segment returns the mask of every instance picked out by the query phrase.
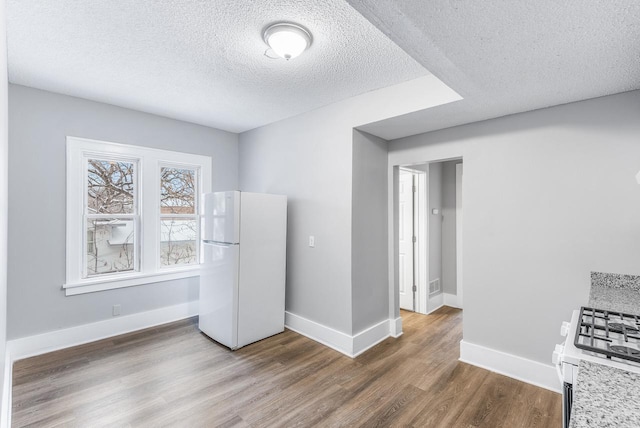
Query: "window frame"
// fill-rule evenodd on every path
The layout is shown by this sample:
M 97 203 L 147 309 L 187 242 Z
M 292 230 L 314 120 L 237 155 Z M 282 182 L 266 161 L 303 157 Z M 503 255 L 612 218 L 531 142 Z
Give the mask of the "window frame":
M 160 261 L 160 184 L 159 180 L 161 168 L 168 166 L 195 169 L 199 172 L 196 193 L 196 218 L 198 220 L 200 199 L 203 193 L 211 192 L 212 157 L 207 156 L 67 136 L 66 205 L 66 281 L 62 286 L 67 296 L 197 276 L 199 272 L 199 242 L 196 246 L 198 254 L 196 263 L 174 267 L 162 267 Z M 87 159 L 95 159 L 137 161 L 135 186 L 138 199 L 137 245 L 139 271 L 129 272 L 119 272 L 84 278 L 87 239 L 86 224 L 87 189 L 86 180 Z M 200 222 L 196 220 L 196 224 L 199 232 Z

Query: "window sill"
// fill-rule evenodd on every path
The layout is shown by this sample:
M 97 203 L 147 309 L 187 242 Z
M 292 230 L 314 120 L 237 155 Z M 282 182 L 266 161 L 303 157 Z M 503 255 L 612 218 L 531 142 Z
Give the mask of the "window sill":
M 138 273 L 125 276 L 93 279 L 72 283 L 67 283 L 62 286 L 67 296 L 96 292 L 127 287 L 161 282 L 199 276 L 200 272 L 200 266 L 192 267 L 171 270 L 166 272 L 159 272 L 151 274 L 142 274 Z

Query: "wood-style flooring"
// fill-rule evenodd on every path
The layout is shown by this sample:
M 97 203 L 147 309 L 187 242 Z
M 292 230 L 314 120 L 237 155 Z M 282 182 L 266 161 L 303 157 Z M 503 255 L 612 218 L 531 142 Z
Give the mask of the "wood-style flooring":
M 462 329 L 462 312 L 445 306 L 429 316 L 402 311 L 404 335 L 397 339 L 389 338 L 354 360 L 289 330 L 234 352 L 215 343 L 198 331 L 196 318 L 173 323 L 15 362 L 13 375 L 13 426 L 126 427 L 334 427 L 351 426 L 374 427 L 404 426 L 423 427 L 529 427 L 552 428 L 561 426 L 561 395 L 457 361 Z

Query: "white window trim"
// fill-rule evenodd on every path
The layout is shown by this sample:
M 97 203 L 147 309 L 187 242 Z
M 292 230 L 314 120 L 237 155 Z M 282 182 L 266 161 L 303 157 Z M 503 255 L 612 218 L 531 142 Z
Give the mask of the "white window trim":
M 67 141 L 67 187 L 66 244 L 66 282 L 63 286 L 66 296 L 192 277 L 199 275 L 199 265 L 191 265 L 173 268 L 161 267 L 159 258 L 160 226 L 160 186 L 159 179 L 160 167 L 168 165 L 181 165 L 199 168 L 200 195 L 211 191 L 211 157 L 130 145 L 121 144 L 68 136 Z M 84 160 L 87 155 L 99 158 L 119 156 L 138 159 L 138 190 L 140 188 L 139 213 L 143 220 L 138 242 L 140 272 L 107 274 L 97 277 L 83 278 L 83 246 L 85 230 L 83 226 L 84 222 L 85 180 Z M 145 246 L 145 240 L 150 241 Z M 153 191 L 144 189 L 158 189 Z

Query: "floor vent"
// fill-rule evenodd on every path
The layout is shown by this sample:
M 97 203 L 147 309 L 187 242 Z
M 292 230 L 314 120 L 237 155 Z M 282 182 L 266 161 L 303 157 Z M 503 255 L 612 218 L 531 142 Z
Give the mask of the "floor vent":
M 429 293 L 430 295 L 440 293 L 441 291 L 440 283 L 440 279 L 439 278 L 434 280 L 429 283 Z

